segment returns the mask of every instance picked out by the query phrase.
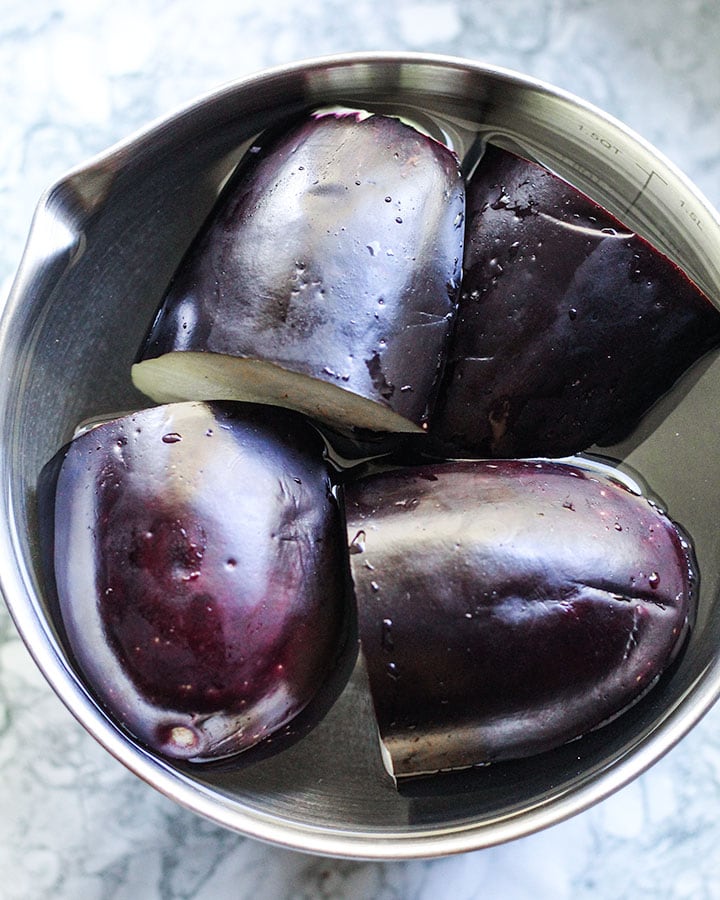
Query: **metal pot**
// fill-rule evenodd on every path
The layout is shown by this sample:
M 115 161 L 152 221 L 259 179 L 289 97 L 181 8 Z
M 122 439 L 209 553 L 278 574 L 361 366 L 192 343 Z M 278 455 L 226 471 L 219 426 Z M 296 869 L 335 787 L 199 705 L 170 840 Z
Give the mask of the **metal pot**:
M 623 445 L 603 451 L 649 484 L 693 539 L 702 574 L 699 614 L 688 647 L 674 671 L 637 705 L 604 728 L 541 757 L 444 775 L 396 790 L 384 774 L 361 665 L 326 721 L 307 738 L 277 757 L 236 773 L 180 770 L 145 753 L 110 722 L 87 693 L 62 642 L 40 572 L 34 491 L 39 471 L 82 419 L 148 404 L 131 386 L 129 369 L 168 280 L 235 162 L 257 132 L 304 108 L 338 104 L 406 114 L 447 141 L 469 160 L 487 138 L 532 156 L 575 183 L 674 259 L 720 306 L 720 218 L 690 182 L 654 149 L 617 121 L 567 93 L 512 72 L 464 60 L 413 54 L 345 55 L 274 69 L 223 87 L 135 135 L 62 178 L 41 198 L 18 275 L 0 321 L 0 549 L 2 590 L 17 627 L 41 670 L 70 711 L 105 748 L 146 782 L 188 808 L 230 829 L 278 844 L 322 854 L 377 859 L 428 857 L 475 849 L 522 836 L 583 810 L 628 782 L 674 745 L 710 707 L 720 693 L 719 541 L 715 524 L 720 503 L 720 437 L 712 409 L 720 393 L 720 361 L 708 356 L 651 413 L 639 432 Z

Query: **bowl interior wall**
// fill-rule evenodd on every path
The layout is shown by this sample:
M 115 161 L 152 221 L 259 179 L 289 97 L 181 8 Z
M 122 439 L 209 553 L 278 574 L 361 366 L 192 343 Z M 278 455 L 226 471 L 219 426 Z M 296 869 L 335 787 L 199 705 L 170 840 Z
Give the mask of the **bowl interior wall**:
M 3 586 L 10 608 L 20 621 L 31 606 L 49 642 L 64 654 L 40 576 L 34 490 L 40 469 L 85 418 L 147 405 L 130 383 L 129 370 L 172 272 L 211 206 L 220 185 L 254 134 L 303 108 L 335 102 L 424 116 L 469 159 L 488 137 L 532 155 L 569 177 L 684 264 L 716 302 L 720 299 L 720 227 L 683 180 L 622 129 L 565 99 L 499 73 L 437 62 L 375 60 L 315 66 L 264 76 L 245 86 L 230 87 L 62 180 L 48 195 L 38 213 L 21 272 L 6 311 L 0 349 L 4 389 L 0 401 L 3 476 L 13 549 L 26 565 L 30 582 L 22 586 L 9 569 Z M 676 667 L 641 703 L 608 727 L 540 758 L 481 768 L 406 785 L 397 793 L 384 776 L 360 667 L 330 717 L 311 736 L 281 756 L 236 773 L 208 770 L 194 779 L 181 769 L 162 778 L 219 792 L 228 821 L 233 809 L 250 810 L 280 826 L 327 832 L 381 836 L 400 832 L 431 836 L 472 826 L 477 847 L 497 822 L 561 802 L 573 791 L 581 793 L 680 715 L 695 684 L 717 674 L 720 621 L 717 608 L 720 541 L 714 524 L 720 504 L 720 438 L 712 409 L 720 390 L 720 362 L 708 357 L 659 405 L 633 440 L 602 451 L 640 474 L 693 537 L 702 571 L 700 615 L 686 652 Z M 60 693 L 79 690 L 68 669 L 67 682 L 54 685 Z M 704 228 L 695 229 L 687 207 L 703 219 Z

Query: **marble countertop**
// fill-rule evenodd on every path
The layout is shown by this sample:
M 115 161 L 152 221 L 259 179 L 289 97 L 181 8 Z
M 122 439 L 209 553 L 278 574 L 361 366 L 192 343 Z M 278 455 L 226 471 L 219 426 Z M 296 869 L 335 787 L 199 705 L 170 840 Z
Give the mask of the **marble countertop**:
M 0 22 L 0 228 L 0 300 L 8 293 L 38 196 L 57 176 L 134 130 L 222 83 L 272 65 L 324 54 L 355 50 L 416 50 L 452 54 L 509 67 L 559 85 L 606 109 L 646 137 L 682 168 L 716 206 L 720 206 L 720 13 L 716 0 L 487 0 L 473 4 L 458 0 L 360 0 L 352 5 L 338 0 L 217 1 L 133 0 L 125 4 L 94 0 L 2 0 Z M 184 900 L 312 898 L 434 898 L 520 900 L 710 900 L 720 896 L 720 707 L 713 710 L 677 747 L 640 778 L 600 804 L 566 822 L 513 843 L 442 860 L 387 863 L 329 860 L 274 847 L 227 832 L 174 805 L 115 762 L 73 719 L 36 670 L 4 607 L 0 605 L 0 899 L 5 900 Z

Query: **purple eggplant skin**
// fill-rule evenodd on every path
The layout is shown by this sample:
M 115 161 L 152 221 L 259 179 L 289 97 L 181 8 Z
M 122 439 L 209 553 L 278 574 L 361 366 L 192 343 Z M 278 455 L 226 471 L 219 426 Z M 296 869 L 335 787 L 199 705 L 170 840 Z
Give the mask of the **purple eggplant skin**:
M 152 752 L 169 759 L 203 764 L 229 758 L 253 761 L 282 748 L 311 730 L 343 688 L 353 661 L 352 608 L 341 512 L 323 455 L 324 441 L 299 413 L 248 404 L 186 402 L 138 411 L 98 426 L 78 436 L 48 463 L 41 476 L 38 501 L 46 551 L 64 637 L 88 687 L 120 727 Z
M 440 463 L 379 473 L 346 486 L 347 525 L 362 652 L 366 662 L 380 734 L 397 778 L 529 756 L 555 748 L 615 718 L 648 690 L 679 652 L 694 616 L 696 570 L 691 548 L 676 526 L 658 507 L 613 475 L 584 462 L 487 460 Z
M 689 367 L 720 340 L 720 313 L 674 264 L 579 191 L 543 167 L 490 144 L 467 187 L 467 223 L 462 293 L 441 396 L 431 428 L 440 456 L 497 457 L 557 457 L 575 454 L 597 444 L 605 447 L 629 436 L 646 412 Z
M 175 399 L 253 399 L 296 408 L 331 425 L 375 431 L 420 431 L 433 404 L 459 294 L 464 236 L 464 181 L 456 155 L 444 145 L 393 117 L 354 113 L 311 115 L 290 129 L 263 139 L 247 153 L 173 278 L 132 374 L 137 386 L 160 403 Z M 215 365 L 226 366 L 228 359 L 264 363 L 262 370 L 224 369 L 219 377 Z

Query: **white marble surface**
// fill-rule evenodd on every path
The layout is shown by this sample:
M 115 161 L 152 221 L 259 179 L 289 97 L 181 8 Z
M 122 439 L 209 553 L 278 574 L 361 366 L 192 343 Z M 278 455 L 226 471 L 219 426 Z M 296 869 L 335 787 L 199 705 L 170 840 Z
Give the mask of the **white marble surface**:
M 338 51 L 407 49 L 448 53 L 511 67 L 568 88 L 626 121 L 667 154 L 720 206 L 720 10 L 716 0 L 426 0 L 313 0 L 202 0 L 126 0 L 0 0 L 0 298 L 9 290 L 37 197 L 57 175 L 137 128 L 223 82 L 267 66 Z M 327 860 L 272 847 L 226 832 L 179 808 L 124 770 L 78 726 L 36 671 L 4 608 L 0 606 L 0 899 L 5 900 L 197 900 L 307 898 L 436 898 L 510 900 L 707 900 L 720 897 L 720 709 L 714 709 L 680 745 L 642 777 L 601 804 L 563 824 L 511 844 L 447 859 L 388 864 Z

